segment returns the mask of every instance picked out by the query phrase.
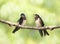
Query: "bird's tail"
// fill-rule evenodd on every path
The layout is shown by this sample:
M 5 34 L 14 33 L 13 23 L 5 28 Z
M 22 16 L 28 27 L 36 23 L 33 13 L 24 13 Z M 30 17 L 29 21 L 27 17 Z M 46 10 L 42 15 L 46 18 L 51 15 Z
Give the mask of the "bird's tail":
M 41 36 L 42 37 L 43 37 L 43 33 L 42 30 L 39 30 L 39 32 Z
M 20 27 L 16 27 L 13 31 L 12 33 L 14 33 L 19 30 Z
M 48 35 L 49 37 L 49 33 L 44 29 L 44 36 Z

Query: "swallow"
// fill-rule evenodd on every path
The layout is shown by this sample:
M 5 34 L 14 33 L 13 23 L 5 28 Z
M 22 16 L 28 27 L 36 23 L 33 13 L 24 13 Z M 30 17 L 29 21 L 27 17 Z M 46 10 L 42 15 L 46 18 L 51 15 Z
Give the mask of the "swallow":
M 17 21 L 19 25 L 20 25 L 24 26 L 26 23 L 26 17 L 24 13 L 21 13 L 21 16 L 19 20 Z M 16 26 L 12 33 L 14 33 L 20 29 L 20 27 Z
M 35 14 L 35 23 L 37 27 L 44 27 L 45 24 L 44 23 L 41 17 L 37 14 Z M 50 34 L 45 30 L 47 29 L 42 29 L 44 30 L 40 29 L 39 32 L 41 36 L 42 37 L 48 35 Z

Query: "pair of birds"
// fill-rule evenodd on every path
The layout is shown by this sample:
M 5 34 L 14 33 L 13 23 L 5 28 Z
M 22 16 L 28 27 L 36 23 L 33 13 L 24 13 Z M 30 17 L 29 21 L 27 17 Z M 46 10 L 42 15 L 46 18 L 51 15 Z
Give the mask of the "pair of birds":
M 43 27 L 44 25 L 44 23 L 40 16 L 37 14 L 36 13 L 34 19 L 35 17 L 35 22 L 37 27 Z M 26 23 L 26 17 L 24 13 L 22 13 L 20 19 L 18 20 L 18 24 L 23 25 L 27 24 Z M 41 36 L 42 37 L 50 34 L 46 31 L 46 29 L 42 30 L 39 30 L 39 32 Z M 17 27 L 13 30 L 13 34 L 14 33 L 20 29 L 20 27 L 16 26 Z

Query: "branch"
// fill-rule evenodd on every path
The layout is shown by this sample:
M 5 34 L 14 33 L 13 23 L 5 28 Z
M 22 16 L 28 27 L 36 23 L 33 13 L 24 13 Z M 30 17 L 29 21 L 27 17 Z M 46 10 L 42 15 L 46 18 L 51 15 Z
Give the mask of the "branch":
M 24 26 L 16 24 L 18 23 L 13 23 L 5 20 L 1 20 L 0 18 L 0 22 L 10 25 L 15 26 L 17 26 L 21 28 L 34 30 L 38 30 L 43 29 L 41 30 L 46 29 L 53 29 L 60 28 L 60 25 L 56 26 L 51 26 L 39 27 L 35 27 L 31 26 L 33 27 L 29 26 Z

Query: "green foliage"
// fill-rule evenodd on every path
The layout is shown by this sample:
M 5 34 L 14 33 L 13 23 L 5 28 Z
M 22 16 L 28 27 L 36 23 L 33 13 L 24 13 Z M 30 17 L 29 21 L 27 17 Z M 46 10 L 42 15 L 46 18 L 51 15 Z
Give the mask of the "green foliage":
M 31 26 L 35 26 L 34 18 L 34 14 L 36 13 L 40 15 L 42 18 L 45 24 L 45 26 L 54 25 L 59 25 L 60 23 L 60 16 L 59 18 L 60 14 L 60 0 L 0 0 L 0 19 L 3 19 L 8 21 L 15 22 L 15 24 L 20 17 L 21 12 L 22 13 L 26 13 L 25 14 L 27 18 L 27 24 L 25 25 Z M 59 35 L 60 31 L 59 29 L 57 30 L 52 30 L 54 31 L 47 30 L 50 34 L 50 36 L 41 37 L 38 31 L 36 30 L 35 30 L 21 29 L 14 34 L 11 32 L 13 31 L 15 27 L 11 26 L 13 27 L 10 27 L 6 24 L 0 23 L 0 44 L 60 44 L 60 33 Z

